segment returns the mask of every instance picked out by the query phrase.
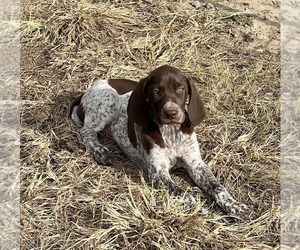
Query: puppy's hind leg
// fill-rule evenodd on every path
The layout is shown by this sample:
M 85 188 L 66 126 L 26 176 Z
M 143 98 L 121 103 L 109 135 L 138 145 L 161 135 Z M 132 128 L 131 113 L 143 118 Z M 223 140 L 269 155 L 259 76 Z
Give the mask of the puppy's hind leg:
M 84 123 L 78 116 L 77 112 L 78 108 L 78 106 L 74 106 L 71 112 L 71 117 L 74 122 L 79 130 L 84 144 L 88 146 L 92 151 L 94 157 L 98 164 L 110 165 L 112 161 L 111 160 L 110 151 L 99 142 L 97 137 L 98 131 L 99 131 L 103 130 L 106 124 L 103 122 L 96 125 L 94 124 L 96 123 L 86 122 Z M 89 113 L 86 119 L 90 120 Z M 92 118 L 95 119 L 95 117 Z
M 98 164 L 109 165 L 112 163 L 110 152 L 108 149 L 99 142 L 97 136 L 98 130 L 93 129 L 88 127 L 84 125 L 80 130 L 80 133 L 82 137 L 84 143 L 89 146 L 93 153 L 93 155 Z M 103 129 L 105 125 L 104 123 L 103 127 Z
M 91 109 L 86 109 L 87 111 L 85 115 L 85 119 L 82 128 L 80 128 L 80 133 L 84 143 L 92 150 L 94 157 L 98 164 L 109 165 L 112 163 L 110 151 L 98 141 L 97 133 L 103 131 L 105 127 L 110 125 L 113 121 L 117 115 L 118 111 L 118 102 L 117 95 L 115 99 L 105 104 L 100 105 L 100 103 L 94 102 Z M 100 93 L 98 97 L 101 97 Z
M 103 131 L 106 126 L 110 126 L 111 123 L 115 120 L 118 115 L 119 109 L 119 96 L 116 90 L 111 87 L 105 80 L 97 80 L 93 85 L 82 97 L 79 105 L 74 107 L 71 116 L 80 131 L 80 133 L 84 143 L 92 150 L 95 159 L 97 163 L 107 165 L 111 164 L 111 158 L 109 150 L 99 142 L 97 137 L 97 133 Z

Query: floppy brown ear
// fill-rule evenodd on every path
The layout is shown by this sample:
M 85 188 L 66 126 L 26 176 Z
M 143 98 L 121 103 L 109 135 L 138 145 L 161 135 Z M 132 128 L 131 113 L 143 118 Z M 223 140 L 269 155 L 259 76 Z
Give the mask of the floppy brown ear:
M 187 111 L 191 124 L 194 126 L 198 125 L 205 117 L 206 113 L 204 105 L 197 88 L 191 79 L 187 79 L 189 90 L 189 98 L 188 109 Z
M 146 98 L 145 93 L 146 78 L 145 78 L 141 80 L 140 81 L 133 91 L 129 99 L 128 105 L 127 108 L 127 113 L 129 118 L 140 126 L 144 128 L 146 128 L 149 123 L 151 119 L 150 114 L 150 110 L 149 105 Z

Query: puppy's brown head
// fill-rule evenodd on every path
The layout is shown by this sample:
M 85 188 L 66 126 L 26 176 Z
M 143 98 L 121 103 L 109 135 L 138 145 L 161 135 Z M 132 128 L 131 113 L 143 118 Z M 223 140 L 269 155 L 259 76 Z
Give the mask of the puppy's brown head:
M 142 79 L 132 93 L 128 105 L 127 111 L 130 119 L 142 127 L 146 128 L 151 121 L 161 125 L 164 124 L 182 124 L 188 119 L 191 124 L 195 126 L 201 122 L 205 116 L 205 111 L 204 106 L 197 89 L 193 82 L 189 79 L 177 69 L 173 67 L 165 65 L 158 68 L 151 72 L 146 78 Z

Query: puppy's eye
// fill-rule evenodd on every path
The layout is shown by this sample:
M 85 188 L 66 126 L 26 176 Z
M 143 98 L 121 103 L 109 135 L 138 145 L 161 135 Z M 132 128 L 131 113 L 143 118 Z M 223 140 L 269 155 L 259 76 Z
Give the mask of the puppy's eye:
M 178 92 L 180 92 L 184 91 L 184 86 L 179 86 L 177 89 Z
M 160 93 L 160 89 L 158 88 L 154 88 L 154 93 L 155 95 L 159 95 Z

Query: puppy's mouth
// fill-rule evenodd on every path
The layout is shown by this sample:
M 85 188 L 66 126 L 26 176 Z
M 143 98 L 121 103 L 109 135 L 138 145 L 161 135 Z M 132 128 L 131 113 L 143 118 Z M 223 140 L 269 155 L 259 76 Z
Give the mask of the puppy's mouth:
M 165 124 L 182 124 L 185 120 L 184 114 L 182 112 L 178 112 L 178 114 L 176 115 L 171 116 L 161 115 L 160 119 L 159 120 L 160 122 L 158 123 Z

